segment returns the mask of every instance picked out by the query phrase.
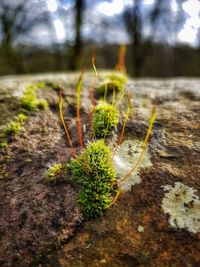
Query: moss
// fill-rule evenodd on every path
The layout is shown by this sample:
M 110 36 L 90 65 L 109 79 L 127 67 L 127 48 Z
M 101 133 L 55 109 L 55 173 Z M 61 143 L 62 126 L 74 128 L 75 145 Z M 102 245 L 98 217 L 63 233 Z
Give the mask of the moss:
M 117 109 L 113 106 L 109 104 L 102 102 L 102 103 L 96 106 L 94 111 L 93 118 L 93 124 L 95 135 L 96 137 L 101 138 L 105 136 L 118 122 L 118 119 L 119 115 Z
M 36 111 L 38 110 L 37 103 L 38 105 L 38 101 L 36 95 L 36 87 L 33 85 L 29 85 L 26 89 L 24 93 L 22 98 L 21 103 L 22 108 L 26 109 L 24 110 L 32 111 Z
M 9 175 L 9 174 L 3 166 L 2 166 L 0 170 L 0 180 L 8 179 Z
M 37 105 L 40 110 L 45 110 L 48 106 L 47 101 L 44 99 L 42 99 L 38 101 L 38 105 Z
M 25 114 L 21 113 L 20 113 L 17 118 L 17 120 L 20 124 L 21 123 L 25 122 L 28 118 Z
M 7 126 L 7 128 L 5 130 L 6 135 L 11 135 L 16 133 L 20 131 L 22 127 L 21 126 L 19 122 L 11 121 Z
M 6 143 L 8 142 L 0 142 L 0 148 L 6 148 L 8 144 Z
M 107 90 L 107 94 L 111 94 L 113 91 L 114 89 L 116 92 L 123 91 L 124 89 L 124 85 L 117 80 L 106 79 L 106 80 L 98 86 L 96 90 L 98 95 L 104 95 L 105 91 L 106 90 Z
M 40 109 L 43 110 L 47 108 L 47 104 L 46 100 L 43 99 L 39 100 L 37 99 L 36 92 L 37 88 L 36 85 L 29 85 L 26 89 L 23 95 L 21 102 L 21 106 L 24 110 L 31 111 L 35 111 L 33 112 L 40 110 Z
M 118 72 L 112 72 L 108 74 L 107 74 L 105 78 L 110 80 L 113 81 L 117 81 L 122 84 L 125 84 L 127 81 L 127 77 L 124 73 Z
M 68 165 L 72 172 L 75 179 L 81 186 L 81 191 L 79 197 L 79 201 L 81 204 L 84 215 L 88 218 L 93 218 L 98 216 L 108 207 L 111 202 L 111 195 L 114 190 L 113 187 L 113 183 L 116 179 L 117 174 L 113 166 L 111 158 L 111 152 L 108 146 L 105 145 L 103 139 L 95 142 L 91 143 L 86 147 L 84 155 L 83 154 L 78 157 L 78 159 L 73 159 Z M 93 171 L 89 171 L 85 163 L 85 159 L 91 168 Z
M 124 90 L 124 86 L 127 81 L 127 76 L 124 74 L 116 71 L 105 75 L 103 81 L 96 90 L 99 95 L 103 95 L 105 92 L 105 90 L 107 90 L 107 94 L 111 94 L 115 88 L 116 93 L 117 92 L 122 91 Z
M 25 114 L 21 113 L 16 117 L 15 117 L 13 121 L 9 122 L 7 126 L 4 131 L 7 136 L 17 133 L 21 130 L 22 127 L 24 122 L 26 121 L 28 117 Z
M 67 166 L 59 163 L 55 163 L 52 167 L 51 165 L 50 168 L 45 172 L 44 176 L 44 180 L 48 183 L 52 183 L 56 184 L 57 183 L 61 183 L 66 182 L 67 168 Z

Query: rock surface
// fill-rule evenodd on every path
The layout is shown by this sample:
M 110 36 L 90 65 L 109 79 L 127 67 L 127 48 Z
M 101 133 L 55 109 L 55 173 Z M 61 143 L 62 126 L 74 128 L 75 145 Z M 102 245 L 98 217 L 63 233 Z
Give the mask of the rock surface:
M 77 201 L 77 188 L 69 182 L 64 185 L 55 185 L 51 186 L 44 183 L 43 175 L 49 164 L 56 162 L 66 163 L 72 155 L 60 122 L 58 110 L 58 96 L 56 91 L 52 89 L 52 82 L 57 83 L 62 89 L 64 96 L 64 115 L 69 127 L 74 145 L 78 152 L 79 146 L 75 117 L 76 111 L 74 104 L 76 100 L 75 87 L 78 75 L 74 74 L 48 74 L 44 75 L 13 77 L 2 77 L 0 81 L 0 134 L 8 121 L 18 114 L 20 107 L 20 99 L 24 90 L 28 84 L 36 82 L 47 81 L 46 86 L 38 91 L 38 96 L 43 97 L 48 101 L 49 107 L 46 111 L 40 111 L 29 117 L 21 131 L 8 140 L 8 146 L 0 150 L 0 266 L 88 266 L 191 266 L 200 266 L 200 238 L 199 225 L 200 167 L 200 79 L 134 80 L 129 80 L 125 88 L 131 94 L 131 111 L 125 132 L 124 145 L 128 140 L 132 142 L 127 157 L 127 173 L 130 166 L 131 157 L 136 162 L 141 147 L 137 145 L 144 139 L 147 130 L 152 107 L 152 101 L 156 101 L 157 105 L 156 118 L 146 154 L 142 163 L 131 180 L 138 180 L 127 185 L 128 191 L 123 192 L 115 204 L 106 211 L 101 218 L 84 222 Z M 195 193 L 187 203 L 182 196 L 177 193 L 177 202 L 182 212 L 176 213 L 183 218 L 173 219 L 173 224 L 170 224 L 170 212 L 166 212 L 162 204 L 167 196 L 167 209 L 170 209 L 169 190 L 174 188 L 177 183 L 181 183 Z M 85 74 L 83 85 L 81 118 L 86 132 L 84 139 L 85 143 L 90 138 L 89 131 L 89 115 L 90 107 L 89 90 L 92 83 L 92 73 Z M 126 106 L 126 99 L 119 105 L 122 114 L 120 124 L 114 135 L 107 139 L 107 143 L 112 147 L 120 131 Z M 180 221 L 184 225 L 183 219 L 190 222 L 190 227 L 179 227 Z M 195 220 L 195 232 L 189 217 L 191 213 Z M 174 205 L 176 194 L 172 199 Z M 123 154 L 123 165 L 126 159 Z

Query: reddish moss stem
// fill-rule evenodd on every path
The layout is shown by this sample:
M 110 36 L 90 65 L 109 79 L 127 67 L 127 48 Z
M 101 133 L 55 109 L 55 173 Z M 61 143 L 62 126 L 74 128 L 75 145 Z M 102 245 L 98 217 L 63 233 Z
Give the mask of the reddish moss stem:
M 92 105 L 92 110 L 90 116 L 90 122 L 92 134 L 92 142 L 94 138 L 94 128 L 93 123 L 92 121 L 95 108 L 94 90 L 96 85 L 97 77 L 97 71 L 95 65 L 95 52 L 93 49 L 92 58 L 92 64 L 95 75 L 91 89 L 90 93 Z
M 117 144 L 113 153 L 112 158 L 113 159 L 117 151 L 117 150 L 122 142 L 123 138 L 126 125 L 126 121 L 127 122 L 130 111 L 130 97 L 129 95 L 127 96 L 128 100 L 128 105 L 125 118 L 124 121 L 121 134 Z
M 156 107 L 154 106 L 152 110 L 151 116 L 150 119 L 150 124 L 145 138 L 143 142 L 142 149 L 137 161 L 136 162 L 131 169 L 118 183 L 119 184 L 126 180 L 137 167 L 140 163 L 141 162 L 146 149 L 148 140 L 151 132 L 152 130 L 153 124 L 155 119 L 155 115 Z
M 83 68 L 79 77 L 78 82 L 76 87 L 77 99 L 77 125 L 79 137 L 80 146 L 82 150 L 84 150 L 84 146 L 82 132 L 81 127 L 80 110 L 80 95 L 82 83 L 83 76 L 84 72 L 84 68 Z
M 70 135 L 67 128 L 63 115 L 63 111 L 62 96 L 60 91 L 59 96 L 59 110 L 61 121 L 63 125 L 65 132 L 69 142 L 70 146 L 71 147 L 74 158 L 76 158 L 77 160 L 78 157 L 74 148 L 71 140 Z
M 119 49 L 118 57 L 118 61 L 116 67 L 117 70 L 122 72 L 126 72 L 125 61 L 126 47 L 125 45 L 121 45 Z

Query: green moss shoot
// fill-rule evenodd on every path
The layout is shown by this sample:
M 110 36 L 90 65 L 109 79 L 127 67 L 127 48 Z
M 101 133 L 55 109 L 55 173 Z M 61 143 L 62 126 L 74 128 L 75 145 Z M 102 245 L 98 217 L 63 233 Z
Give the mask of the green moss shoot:
M 96 90 L 99 96 L 100 95 L 104 95 L 105 91 L 106 90 L 107 90 L 107 94 L 112 94 L 114 89 L 117 92 L 123 91 L 124 89 L 124 85 L 117 80 L 114 80 L 108 79 L 106 80 L 101 84 L 99 86 Z
M 35 112 L 41 110 L 39 109 L 43 110 L 47 108 L 47 104 L 46 100 L 43 99 L 39 100 L 37 99 L 36 92 L 37 88 L 36 85 L 29 85 L 26 89 L 23 95 L 21 102 L 21 106 L 24 110 L 29 111 Z
M 118 121 L 119 114 L 116 108 L 112 105 L 102 102 L 102 103 L 96 106 L 94 111 L 93 118 L 93 124 L 95 136 L 98 138 L 103 138 L 109 131 L 113 129 L 113 127 L 117 125 Z
M 127 76 L 123 73 L 115 71 L 116 72 L 112 72 L 106 75 L 106 79 L 113 81 L 117 81 L 122 84 L 125 84 L 127 81 Z
M 67 166 L 60 163 L 56 163 L 52 166 L 50 166 L 50 168 L 45 172 L 44 177 L 45 182 L 50 183 L 56 184 L 58 183 L 62 183 L 66 181 L 67 167 Z
M 19 122 L 11 121 L 7 126 L 6 130 L 5 128 L 5 132 L 7 135 L 11 135 L 16 133 L 20 131 L 22 127 L 21 126 Z
M 9 145 L 8 144 L 7 142 L 0 142 L 0 148 L 5 148 Z
M 111 156 L 112 153 L 108 146 L 105 145 L 103 140 L 101 140 L 88 144 L 85 150 L 84 155 L 82 153 L 77 159 L 73 159 L 68 165 L 69 169 L 71 169 L 74 179 L 79 183 L 81 187 L 81 191 L 79 197 L 79 201 L 81 204 L 84 215 L 88 218 L 94 218 L 99 216 L 110 205 L 111 201 L 111 195 L 114 190 L 113 187 L 113 183 L 116 179 L 117 174 L 114 167 L 112 163 Z M 84 170 L 88 170 L 85 164 L 84 156 L 93 171 L 91 172 L 87 172 Z
M 24 123 L 27 119 L 28 117 L 22 113 L 21 113 L 10 122 L 8 124 L 4 131 L 5 131 L 5 135 L 10 136 L 8 135 L 12 135 L 19 132 L 21 129 Z
M 38 100 L 38 104 L 37 105 L 40 110 L 45 110 L 48 106 L 47 101 L 44 99 L 40 99 L 42 100 Z

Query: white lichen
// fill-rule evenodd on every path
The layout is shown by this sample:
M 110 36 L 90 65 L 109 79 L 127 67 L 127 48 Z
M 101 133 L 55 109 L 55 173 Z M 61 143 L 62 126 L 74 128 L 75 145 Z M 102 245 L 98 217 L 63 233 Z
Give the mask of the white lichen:
M 118 173 L 119 179 L 120 179 L 126 175 L 131 169 L 134 164 L 138 159 L 142 149 L 142 142 L 140 141 L 134 140 L 125 140 L 120 146 L 117 151 L 114 157 L 113 162 Z M 150 159 L 150 156 L 147 151 L 146 151 L 143 157 L 142 161 L 135 170 L 125 181 L 120 184 L 119 185 L 121 191 L 129 191 L 133 185 L 141 183 L 141 179 L 139 175 L 138 174 L 141 168 L 152 166 Z
M 170 225 L 175 228 L 185 229 L 193 233 L 200 232 L 200 199 L 196 194 L 197 190 L 192 187 L 189 187 L 177 181 L 174 186 L 169 185 L 163 186 L 165 192 L 166 192 L 164 197 L 162 200 L 162 208 L 164 212 L 170 215 L 169 222 Z

